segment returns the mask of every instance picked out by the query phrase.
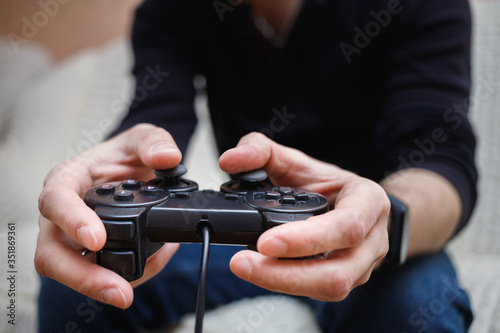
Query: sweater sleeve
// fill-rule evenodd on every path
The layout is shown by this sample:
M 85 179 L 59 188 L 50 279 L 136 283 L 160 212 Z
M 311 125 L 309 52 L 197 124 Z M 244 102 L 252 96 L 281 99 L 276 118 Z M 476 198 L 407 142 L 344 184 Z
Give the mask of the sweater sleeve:
M 132 42 L 134 54 L 134 62 L 133 73 L 136 80 L 135 93 L 130 105 L 129 113 L 112 135 L 119 133 L 139 123 L 151 123 L 164 128 L 171 133 L 179 148 L 184 153 L 196 123 L 194 104 L 195 90 L 193 86 L 193 80 L 195 73 L 194 41 L 191 37 L 189 6 L 191 1 L 150 0 L 146 0 L 138 7 L 132 33 Z
M 401 2 L 404 7 L 395 24 L 391 37 L 393 41 L 387 68 L 386 84 L 387 100 L 382 113 L 383 121 L 377 131 L 383 147 L 390 147 L 387 158 L 395 163 L 390 167 L 392 172 L 406 168 L 422 168 L 434 171 L 449 180 L 459 193 L 462 203 L 462 213 L 457 232 L 467 223 L 475 205 L 477 193 L 477 172 L 474 159 L 476 139 L 469 118 L 469 97 L 471 82 L 470 71 L 471 23 L 470 9 L 467 0 L 446 0 L 440 1 L 424 0 Z

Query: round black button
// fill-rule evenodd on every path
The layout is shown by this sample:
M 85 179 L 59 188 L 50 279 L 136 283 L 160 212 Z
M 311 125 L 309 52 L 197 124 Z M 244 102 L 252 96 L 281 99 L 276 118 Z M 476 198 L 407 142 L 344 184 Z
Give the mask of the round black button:
M 108 195 L 114 193 L 115 189 L 115 186 L 111 184 L 101 184 L 103 185 L 98 185 L 96 188 L 96 193 L 100 195 Z
M 131 190 L 139 189 L 140 187 L 140 181 L 132 179 L 130 179 L 122 182 L 122 188 L 127 189 L 133 189 Z
M 133 199 L 133 192 L 126 190 L 122 190 L 120 191 L 116 191 L 114 195 L 114 199 L 117 201 L 129 201 Z
M 163 190 L 156 186 L 146 185 L 148 186 L 142 186 L 140 191 L 143 195 L 152 196 L 158 196 L 162 194 Z

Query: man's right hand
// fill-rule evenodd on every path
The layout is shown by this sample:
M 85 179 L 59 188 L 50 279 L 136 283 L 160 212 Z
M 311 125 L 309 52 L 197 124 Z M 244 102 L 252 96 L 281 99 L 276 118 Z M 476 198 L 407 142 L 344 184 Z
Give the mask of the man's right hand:
M 132 178 L 142 180 L 153 179 L 153 170 L 173 168 L 180 163 L 182 156 L 171 135 L 163 129 L 147 124 L 140 124 L 107 141 L 99 144 L 73 159 L 62 163 L 53 168 L 45 178 L 44 188 L 39 198 L 39 208 L 41 215 L 39 219 L 39 233 L 35 257 L 35 266 L 38 273 L 58 281 L 83 294 L 102 302 L 122 308 L 130 307 L 133 299 L 133 288 L 155 275 L 163 268 L 178 248 L 178 244 L 167 244 L 148 259 L 143 278 L 130 283 L 112 271 L 97 265 L 87 256 L 82 256 L 83 250 L 96 251 L 101 250 L 106 241 L 106 232 L 100 218 L 82 200 L 85 191 L 94 185 L 105 182 Z

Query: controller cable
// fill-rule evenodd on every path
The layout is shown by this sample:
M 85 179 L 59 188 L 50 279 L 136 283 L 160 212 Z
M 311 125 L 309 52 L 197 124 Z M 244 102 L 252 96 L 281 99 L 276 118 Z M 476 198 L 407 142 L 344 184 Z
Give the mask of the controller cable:
M 198 286 L 197 302 L 196 306 L 195 333 L 201 333 L 203 328 L 203 320 L 205 312 L 206 285 L 207 279 L 208 262 L 210 249 L 210 234 L 211 232 L 209 226 L 204 226 L 200 231 L 202 238 L 202 250 L 200 266 Z

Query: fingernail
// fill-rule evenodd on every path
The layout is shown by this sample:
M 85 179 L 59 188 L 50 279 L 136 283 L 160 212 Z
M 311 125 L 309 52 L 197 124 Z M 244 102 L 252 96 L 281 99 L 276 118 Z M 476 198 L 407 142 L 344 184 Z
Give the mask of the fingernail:
M 95 249 L 97 245 L 97 238 L 94 233 L 92 229 L 87 226 L 83 226 L 78 229 L 77 234 L 78 239 L 80 244 L 84 245 L 90 249 Z
M 271 256 L 278 257 L 286 255 L 288 250 L 288 246 L 285 242 L 278 238 L 274 237 L 269 237 L 260 242 L 258 247 L 259 251 L 260 252 L 266 255 Z
M 111 288 L 104 290 L 101 296 L 101 299 L 106 303 L 115 305 L 120 304 L 119 307 L 124 308 L 126 304 L 126 298 L 122 291 L 120 289 L 116 288 Z
M 158 143 L 157 143 L 151 147 L 150 152 L 153 154 L 162 153 L 160 152 L 165 152 L 173 150 L 178 150 L 177 146 L 174 144 L 170 142 L 160 142 Z

